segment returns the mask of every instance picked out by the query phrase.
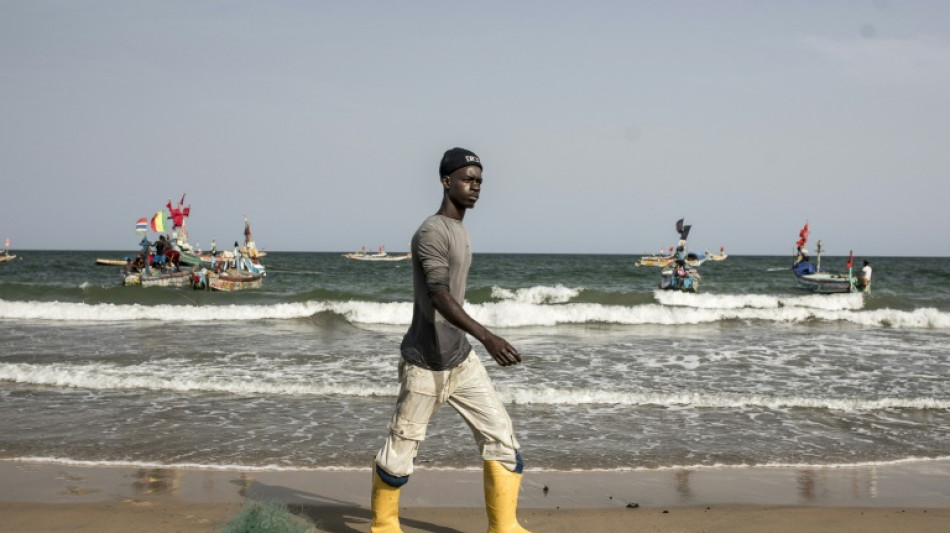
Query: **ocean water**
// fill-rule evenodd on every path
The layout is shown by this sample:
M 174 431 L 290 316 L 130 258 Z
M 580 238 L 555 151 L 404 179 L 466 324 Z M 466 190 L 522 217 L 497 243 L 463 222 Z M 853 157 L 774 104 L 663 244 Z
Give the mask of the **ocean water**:
M 474 343 L 509 410 L 529 469 L 609 470 L 756 465 L 854 465 L 947 459 L 950 451 L 950 263 L 946 258 L 875 258 L 872 294 L 807 295 L 794 288 L 789 257 L 736 256 L 700 267 L 703 279 L 699 295 L 658 291 L 659 269 L 634 266 L 635 256 L 476 254 L 469 281 L 467 311 L 522 350 L 526 362 L 514 368 L 500 368 Z M 251 469 L 304 469 L 365 468 L 382 442 L 395 399 L 398 346 L 411 317 L 411 264 L 357 262 L 332 253 L 271 253 L 264 261 L 269 271 L 262 290 L 231 294 L 119 286 L 118 268 L 93 265 L 96 257 L 122 257 L 126 252 L 22 251 L 21 259 L 0 267 L 0 460 L 29 459 L 68 463 L 185 466 Z M 480 458 L 465 423 L 448 407 L 436 415 L 416 463 L 427 468 L 480 468 Z M 823 257 L 825 268 L 844 268 L 844 258 Z

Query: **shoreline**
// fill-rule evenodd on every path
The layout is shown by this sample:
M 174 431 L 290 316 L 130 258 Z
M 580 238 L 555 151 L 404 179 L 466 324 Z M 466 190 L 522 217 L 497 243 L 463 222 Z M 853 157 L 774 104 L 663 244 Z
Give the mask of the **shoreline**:
M 826 467 L 734 467 L 715 469 L 609 472 L 526 471 L 518 511 L 523 524 L 533 531 L 620 531 L 632 529 L 663 531 L 944 531 L 950 518 L 950 459 L 880 466 Z M 320 525 L 318 532 L 369 532 L 370 469 L 341 471 L 256 471 L 104 466 L 77 466 L 40 462 L 0 461 L 0 532 L 83 531 L 220 531 L 248 499 L 286 504 L 293 512 L 309 516 Z M 484 531 L 486 525 L 481 472 L 419 470 L 403 490 L 400 505 L 404 531 L 455 532 Z

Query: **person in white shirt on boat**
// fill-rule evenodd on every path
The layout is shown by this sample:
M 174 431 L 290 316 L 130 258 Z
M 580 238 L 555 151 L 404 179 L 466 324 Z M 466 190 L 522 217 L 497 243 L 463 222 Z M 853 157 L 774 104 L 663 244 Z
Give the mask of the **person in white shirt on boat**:
M 869 292 L 871 282 L 872 272 L 872 268 L 868 260 L 864 260 L 863 265 L 861 272 L 858 277 L 858 286 L 862 288 L 865 292 Z

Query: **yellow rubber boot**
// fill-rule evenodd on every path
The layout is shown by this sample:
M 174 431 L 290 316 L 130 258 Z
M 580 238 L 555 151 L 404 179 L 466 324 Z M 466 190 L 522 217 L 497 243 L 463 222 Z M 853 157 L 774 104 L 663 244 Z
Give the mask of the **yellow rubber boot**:
M 522 475 L 508 470 L 499 461 L 484 461 L 484 487 L 486 507 L 489 526 L 488 533 L 531 533 L 519 525 L 517 520 L 516 511 Z
M 373 465 L 373 481 L 371 501 L 371 506 L 374 518 L 371 527 L 371 533 L 402 533 L 399 523 L 398 512 L 399 497 L 400 489 L 391 486 L 382 480 Z

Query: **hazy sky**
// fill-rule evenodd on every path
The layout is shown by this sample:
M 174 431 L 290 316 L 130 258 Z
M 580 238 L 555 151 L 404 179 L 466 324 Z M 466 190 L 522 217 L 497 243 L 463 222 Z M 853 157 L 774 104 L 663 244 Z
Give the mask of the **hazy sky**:
M 947 218 L 950 163 L 950 1 L 807 1 L 425 2 L 0 0 L 0 238 L 10 237 L 13 249 L 136 249 L 135 222 L 185 194 L 193 212 L 188 222 L 192 244 L 231 244 L 242 237 L 243 215 L 249 216 L 258 245 L 265 250 L 342 251 L 380 246 L 403 251 L 417 225 L 441 203 L 438 162 L 445 149 L 460 145 L 476 152 L 485 163 L 482 200 L 465 218 L 476 252 L 645 253 L 675 243 L 674 223 L 683 216 L 692 227 L 689 247 L 741 254 L 789 254 L 805 220 L 831 254 L 950 256 Z

